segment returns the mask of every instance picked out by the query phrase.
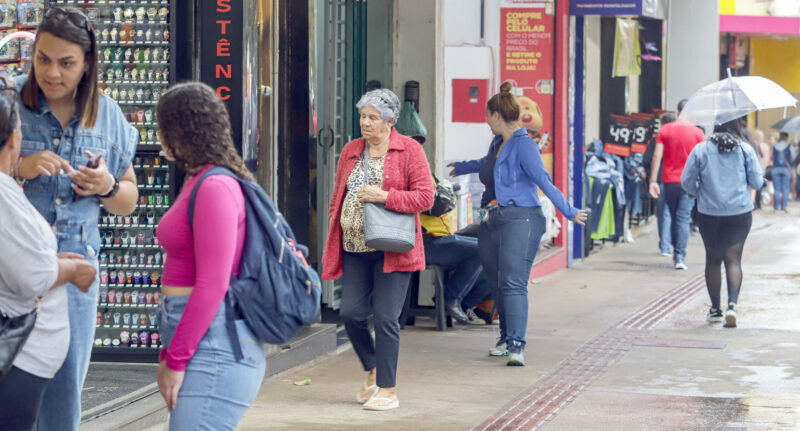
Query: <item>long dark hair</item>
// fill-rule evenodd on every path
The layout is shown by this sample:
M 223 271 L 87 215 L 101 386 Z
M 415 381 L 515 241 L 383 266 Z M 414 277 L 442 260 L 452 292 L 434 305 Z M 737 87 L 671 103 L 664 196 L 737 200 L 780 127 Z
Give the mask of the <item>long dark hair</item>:
M 3 149 L 12 132 L 17 129 L 19 114 L 19 109 L 15 97 L 5 91 L 0 91 L 0 152 Z
M 48 33 L 56 37 L 78 45 L 85 54 L 84 61 L 89 66 L 78 85 L 75 97 L 75 102 L 81 114 L 81 126 L 88 128 L 94 127 L 97 117 L 99 103 L 98 99 L 97 68 L 97 45 L 93 28 L 91 23 L 83 12 L 71 7 L 51 7 L 45 14 L 44 18 L 37 28 L 37 37 L 34 43 L 34 54 L 41 34 Z M 22 100 L 26 107 L 33 110 L 39 108 L 40 87 L 36 81 L 34 65 L 32 64 L 29 76 L 21 91 Z
M 171 153 L 181 167 L 190 175 L 196 175 L 205 165 L 212 164 L 226 167 L 243 179 L 254 180 L 234 146 L 229 115 L 224 103 L 210 86 L 199 82 L 186 82 L 174 86 L 160 96 L 156 110 L 156 119 L 163 144 Z

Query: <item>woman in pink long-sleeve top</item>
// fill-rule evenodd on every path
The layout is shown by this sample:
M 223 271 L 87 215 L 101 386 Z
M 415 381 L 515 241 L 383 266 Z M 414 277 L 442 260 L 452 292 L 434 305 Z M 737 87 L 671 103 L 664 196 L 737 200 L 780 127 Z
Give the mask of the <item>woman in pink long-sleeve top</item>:
M 226 326 L 224 301 L 232 273 L 237 276 L 246 234 L 246 215 L 244 198 L 238 182 L 229 176 L 213 175 L 203 181 L 196 195 L 193 226 L 188 221 L 188 205 L 192 191 L 198 179 L 213 166 L 225 166 L 242 178 L 253 179 L 234 147 L 228 114 L 224 104 L 206 84 L 191 82 L 174 86 L 161 96 L 157 109 L 160 142 L 167 158 L 176 162 L 187 174 L 187 180 L 172 207 L 163 217 L 157 229 L 158 238 L 167 253 L 162 278 L 163 298 L 158 310 L 159 328 L 163 343 L 158 372 L 158 385 L 170 412 L 170 429 L 181 430 L 200 429 L 233 430 L 257 395 L 265 370 L 265 356 L 260 342 L 241 319 L 236 320 L 236 329 L 244 358 L 236 362 Z
M 347 333 L 368 376 L 356 398 L 367 410 L 387 410 L 396 408 L 400 405 L 395 390 L 399 343 L 399 318 L 406 295 L 411 272 L 426 268 L 419 214 L 433 205 L 434 193 L 429 165 L 421 146 L 414 140 L 398 133 L 393 127 L 399 115 L 400 103 L 396 95 L 387 89 L 379 89 L 366 93 L 357 104 L 363 138 L 352 141 L 344 147 L 338 164 L 335 188 L 330 207 L 330 227 L 323 259 L 323 279 L 335 279 L 342 275 L 342 296 L 339 315 L 344 321 Z M 367 246 L 364 239 L 364 202 L 382 203 L 391 211 L 416 214 L 416 233 L 415 248 L 405 253 L 396 253 L 376 251 Z M 375 329 L 375 341 L 370 333 L 367 320 L 372 298 Z M 368 165 L 369 177 L 365 182 L 363 169 L 365 148 L 369 147 Z

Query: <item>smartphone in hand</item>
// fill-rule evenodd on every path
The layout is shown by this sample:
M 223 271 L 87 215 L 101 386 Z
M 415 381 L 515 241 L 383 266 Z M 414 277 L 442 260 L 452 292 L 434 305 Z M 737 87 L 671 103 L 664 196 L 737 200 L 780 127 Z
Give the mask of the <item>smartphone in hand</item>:
M 86 165 L 87 168 L 96 169 L 99 165 L 100 159 L 102 158 L 102 154 L 98 153 L 90 157 L 90 158 Z M 82 197 L 76 193 L 76 194 L 73 195 L 73 202 L 77 201 Z
M 102 154 L 98 153 L 98 154 L 93 155 L 89 160 L 86 165 L 87 168 L 95 169 L 99 166 L 99 162 L 102 157 Z

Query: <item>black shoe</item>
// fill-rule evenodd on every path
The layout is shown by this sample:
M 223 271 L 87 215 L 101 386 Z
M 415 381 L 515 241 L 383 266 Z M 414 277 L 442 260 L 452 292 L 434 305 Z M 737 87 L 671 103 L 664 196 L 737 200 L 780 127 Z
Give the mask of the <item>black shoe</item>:
M 468 324 L 469 320 L 468 316 L 464 312 L 461 308 L 459 304 L 455 303 L 453 304 L 446 304 L 445 307 L 447 314 L 453 318 L 457 321 L 462 324 Z
M 708 313 L 707 316 L 707 321 L 710 322 L 715 323 L 722 322 L 723 318 L 723 314 L 721 310 L 721 309 L 716 308 L 718 309 L 711 308 Z

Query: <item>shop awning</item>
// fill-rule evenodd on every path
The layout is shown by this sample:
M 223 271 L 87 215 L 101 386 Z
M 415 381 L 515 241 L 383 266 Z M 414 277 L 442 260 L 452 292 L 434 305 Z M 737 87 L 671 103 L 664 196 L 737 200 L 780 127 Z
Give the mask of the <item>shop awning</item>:
M 800 35 L 800 17 L 753 16 L 739 15 L 724 15 L 720 14 L 719 30 L 723 33 L 730 33 L 772 35 Z

